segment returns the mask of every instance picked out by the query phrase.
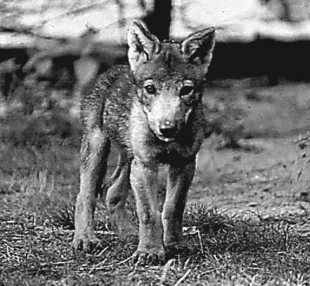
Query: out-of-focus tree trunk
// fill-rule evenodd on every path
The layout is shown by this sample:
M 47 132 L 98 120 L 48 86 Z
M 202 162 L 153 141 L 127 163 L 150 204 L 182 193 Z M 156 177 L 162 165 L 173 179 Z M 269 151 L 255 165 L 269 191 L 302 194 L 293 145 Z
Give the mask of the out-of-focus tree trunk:
M 284 21 L 295 23 L 300 22 L 307 20 L 309 20 L 310 14 L 310 5 L 309 0 L 261 0 L 262 2 L 263 3 L 268 5 L 276 11 L 278 11 L 277 13 L 279 18 Z
M 305 20 L 309 18 L 309 4 L 308 0 L 281 0 L 284 10 L 284 20 L 291 22 L 300 22 Z
M 148 27 L 151 33 L 152 33 L 157 36 L 159 40 L 169 39 L 170 26 L 171 22 L 172 0 L 154 0 L 154 10 L 148 13 L 143 19 Z

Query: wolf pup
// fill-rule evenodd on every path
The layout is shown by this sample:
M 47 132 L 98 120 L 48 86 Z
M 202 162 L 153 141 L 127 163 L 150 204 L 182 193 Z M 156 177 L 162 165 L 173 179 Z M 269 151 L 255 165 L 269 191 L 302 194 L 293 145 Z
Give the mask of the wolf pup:
M 115 66 L 99 77 L 94 85 L 85 96 L 81 104 L 81 118 L 83 125 L 83 133 L 81 145 L 80 190 L 77 199 L 75 213 L 75 231 L 73 246 L 77 249 L 89 249 L 99 242 L 94 233 L 94 213 L 97 195 L 101 193 L 104 185 L 106 204 L 113 221 L 118 224 L 118 231 L 128 233 L 131 227 L 126 218 L 125 205 L 129 188 L 133 190 L 139 222 L 139 242 L 137 250 L 133 255 L 133 262 L 141 264 L 156 264 L 165 261 L 166 252 L 178 246 L 182 238 L 182 223 L 187 194 L 195 172 L 195 159 L 204 138 L 204 116 L 202 102 L 203 87 L 206 73 L 211 60 L 215 42 L 215 32 L 212 27 L 193 33 L 180 42 L 168 41 L 161 42 L 147 30 L 146 26 L 141 21 L 134 21 L 128 32 L 128 54 L 129 66 Z M 162 210 L 157 199 L 158 185 L 158 168 L 162 165 L 168 165 L 166 194 Z M 102 183 L 107 169 L 107 161 L 112 142 L 120 153 L 116 170 L 108 182 Z

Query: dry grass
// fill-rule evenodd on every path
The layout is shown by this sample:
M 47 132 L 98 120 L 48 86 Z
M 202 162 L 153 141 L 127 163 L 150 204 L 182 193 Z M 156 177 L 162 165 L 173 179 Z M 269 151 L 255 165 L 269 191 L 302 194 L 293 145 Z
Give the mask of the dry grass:
M 188 207 L 185 217 L 184 244 L 177 255 L 168 260 L 165 265 L 144 267 L 132 265 L 130 258 L 138 243 L 137 237 L 118 238 L 111 229 L 104 205 L 100 203 L 96 215 L 96 232 L 102 243 L 90 254 L 73 252 L 71 246 L 74 224 L 73 220 L 74 202 L 78 189 L 78 169 L 79 125 L 67 116 L 66 110 L 55 103 L 52 108 L 47 109 L 43 112 L 26 115 L 21 111 L 9 114 L 0 120 L 0 139 L 2 143 L 0 149 L 0 198 L 1 202 L 0 217 L 0 285 L 167 285 L 310 285 L 310 248 L 309 233 L 310 217 L 309 208 L 305 208 L 298 214 L 262 217 L 258 214 L 232 216 L 212 208 L 206 208 L 199 204 Z M 194 187 L 199 188 L 199 180 Z
M 1 260 L 1 271 L 0 280 L 7 285 L 307 285 L 310 280 L 309 268 L 310 264 L 309 253 L 310 249 L 309 238 L 295 232 L 293 227 L 296 222 L 309 220 L 308 214 L 302 217 L 282 217 L 266 220 L 259 218 L 252 220 L 236 217 L 232 218 L 220 213 L 213 209 L 207 209 L 197 206 L 189 210 L 186 215 L 185 242 L 178 255 L 170 260 L 163 266 L 137 267 L 131 263 L 130 257 L 137 245 L 137 237 L 129 237 L 121 240 L 112 232 L 107 229 L 97 231 L 97 235 L 102 241 L 101 245 L 90 254 L 72 252 L 70 245 L 73 233 L 72 226 L 73 220 L 71 204 L 58 207 L 59 212 L 55 217 L 55 209 L 46 212 L 32 211 L 17 215 L 16 208 L 12 214 L 6 209 L 6 214 L 1 221 L 0 248 Z M 105 218 L 101 213 L 100 219 L 104 222 Z M 103 229 L 99 225 L 96 229 Z

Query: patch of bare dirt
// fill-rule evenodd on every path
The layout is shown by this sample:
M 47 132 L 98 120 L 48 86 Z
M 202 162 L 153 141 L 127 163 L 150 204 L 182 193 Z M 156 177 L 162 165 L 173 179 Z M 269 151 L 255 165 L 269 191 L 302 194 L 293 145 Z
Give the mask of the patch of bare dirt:
M 250 82 L 229 82 L 227 89 L 215 89 L 206 95 L 205 100 L 206 106 L 210 102 L 223 105 L 222 111 L 218 111 L 218 119 L 223 120 L 220 112 L 224 113 L 228 123 L 223 122 L 222 125 L 228 124 L 241 134 L 233 133 L 239 145 L 234 148 L 225 148 L 225 145 L 214 149 L 218 139 L 213 137 L 206 142 L 199 155 L 196 176 L 190 194 L 190 203 L 202 203 L 233 215 L 257 215 L 265 217 L 272 216 L 294 215 L 310 211 L 310 159 L 309 134 L 310 124 L 309 99 L 310 91 L 309 84 L 285 83 L 275 87 L 252 87 Z M 239 113 L 239 119 L 237 115 L 229 116 L 239 109 L 243 111 Z

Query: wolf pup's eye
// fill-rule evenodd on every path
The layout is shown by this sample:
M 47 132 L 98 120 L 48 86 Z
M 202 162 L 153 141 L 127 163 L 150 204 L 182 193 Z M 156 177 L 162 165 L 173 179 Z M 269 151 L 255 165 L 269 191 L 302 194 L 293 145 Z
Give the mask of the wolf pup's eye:
M 147 93 L 152 95 L 156 93 L 156 89 L 154 84 L 152 80 L 146 80 L 144 84 L 144 88 Z
M 150 85 L 146 85 L 144 88 L 148 94 L 155 94 L 156 93 L 156 89 L 154 85 L 148 84 Z
M 186 80 L 183 82 L 183 86 L 180 91 L 180 96 L 183 97 L 190 94 L 194 89 L 194 86 L 192 81 L 190 80 Z

